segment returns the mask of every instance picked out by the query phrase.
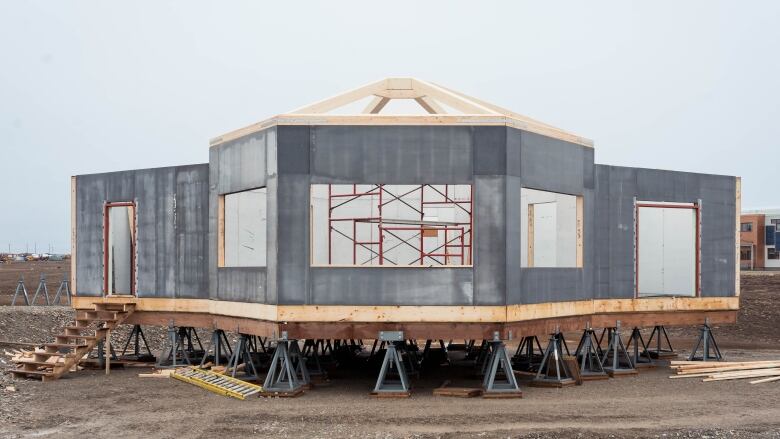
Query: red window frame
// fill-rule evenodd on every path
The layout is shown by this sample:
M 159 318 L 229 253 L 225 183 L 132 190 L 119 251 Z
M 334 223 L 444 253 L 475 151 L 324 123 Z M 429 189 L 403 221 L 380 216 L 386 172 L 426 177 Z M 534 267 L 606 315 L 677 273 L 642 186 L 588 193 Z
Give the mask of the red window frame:
M 696 224 L 695 237 L 695 297 L 701 297 L 701 207 L 699 203 L 687 204 L 673 204 L 655 203 L 635 202 L 635 238 L 634 245 L 635 267 L 634 265 L 635 273 L 634 298 L 639 298 L 639 224 L 639 207 L 662 208 L 692 209 L 695 210 L 695 220 Z
M 111 295 L 108 289 L 108 255 L 109 211 L 111 207 L 133 207 L 133 223 L 131 226 L 133 230 L 131 245 L 131 260 L 130 295 L 136 295 L 136 249 L 137 235 L 136 206 L 136 202 L 105 202 L 103 210 L 103 296 Z

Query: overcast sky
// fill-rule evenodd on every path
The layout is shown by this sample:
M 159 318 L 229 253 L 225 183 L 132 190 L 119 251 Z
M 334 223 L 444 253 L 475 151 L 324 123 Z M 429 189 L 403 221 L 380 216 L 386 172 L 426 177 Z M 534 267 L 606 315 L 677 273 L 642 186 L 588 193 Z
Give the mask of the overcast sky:
M 743 208 L 780 207 L 780 2 L 468 2 L 206 2 L 0 1 L 0 251 L 27 249 L 69 251 L 70 175 L 207 162 L 209 138 L 386 76 L 416 76 L 459 90 L 595 140 L 597 163 L 693 171 L 743 176 Z

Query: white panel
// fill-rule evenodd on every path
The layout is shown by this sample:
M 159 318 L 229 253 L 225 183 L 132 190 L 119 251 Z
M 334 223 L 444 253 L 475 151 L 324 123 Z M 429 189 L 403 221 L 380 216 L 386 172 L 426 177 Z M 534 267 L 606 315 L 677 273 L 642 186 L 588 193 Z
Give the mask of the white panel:
M 242 267 L 266 267 L 267 221 L 267 210 L 266 187 L 225 195 L 225 266 Z
M 638 236 L 638 276 L 639 286 L 638 290 L 640 296 L 652 296 L 664 294 L 663 278 L 664 264 L 663 260 L 664 250 L 664 220 L 663 209 L 640 207 L 638 217 L 639 221 Z
M 528 231 L 528 205 L 534 205 L 535 215 L 540 207 L 549 204 L 555 207 L 552 237 L 548 236 L 538 237 L 538 224 L 534 224 L 534 267 L 576 267 L 576 196 L 532 189 L 521 188 L 521 216 L 520 220 L 521 238 L 521 267 L 528 267 L 528 247 L 527 243 Z M 553 245 L 554 249 L 539 248 L 536 243 L 539 238 L 546 241 L 548 245 Z M 548 212 L 542 207 L 545 215 L 550 216 Z M 554 258 L 549 261 L 545 260 L 547 256 Z M 542 252 L 542 261 L 540 258 L 539 250 Z
M 696 217 L 694 209 L 648 207 L 640 207 L 638 211 L 638 278 L 639 282 L 638 286 L 639 296 L 656 296 L 663 295 L 686 296 L 696 296 Z
M 695 224 L 695 211 L 691 209 L 662 209 L 664 213 L 664 251 L 663 255 L 664 267 L 664 293 L 682 296 L 695 296 L 695 277 L 696 269 L 695 265 L 696 259 L 695 249 L 696 245 Z
M 108 246 L 109 250 L 108 261 L 109 285 L 108 292 L 111 294 L 119 294 L 128 295 L 132 294 L 131 288 L 132 266 L 132 250 L 131 239 L 130 220 L 132 213 L 132 209 L 127 206 L 117 206 L 108 208 L 109 220 L 109 242 Z
M 553 267 L 557 266 L 557 260 L 556 256 L 557 252 L 557 202 L 534 204 L 534 220 L 533 267 Z

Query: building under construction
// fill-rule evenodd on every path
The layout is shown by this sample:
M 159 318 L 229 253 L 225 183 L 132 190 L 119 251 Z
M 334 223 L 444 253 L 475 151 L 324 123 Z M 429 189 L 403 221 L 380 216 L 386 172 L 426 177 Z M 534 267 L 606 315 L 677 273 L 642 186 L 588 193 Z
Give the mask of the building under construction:
M 280 340 L 384 340 L 393 350 L 399 340 L 487 340 L 496 356 L 503 355 L 500 340 L 518 340 L 531 336 L 590 328 L 653 327 L 735 322 L 739 301 L 740 179 L 735 177 L 595 164 L 592 141 L 436 84 L 412 78 L 388 78 L 212 139 L 208 163 L 77 176 L 72 178 L 73 306 L 94 319 L 118 310 L 127 313 L 123 323 L 216 329 Z

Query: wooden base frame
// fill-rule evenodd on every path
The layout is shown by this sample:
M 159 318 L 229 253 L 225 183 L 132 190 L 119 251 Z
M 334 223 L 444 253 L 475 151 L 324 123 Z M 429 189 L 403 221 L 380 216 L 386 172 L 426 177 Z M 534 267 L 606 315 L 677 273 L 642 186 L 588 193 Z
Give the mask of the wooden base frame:
M 706 317 L 713 324 L 735 323 L 739 303 L 737 297 L 617 299 L 502 306 L 455 307 L 447 306 L 347 306 L 271 305 L 191 299 L 163 299 L 147 298 L 135 299 L 136 311 L 126 322 L 131 324 L 193 326 L 275 337 L 285 330 L 291 338 L 375 338 L 378 331 L 401 330 L 410 338 L 431 339 L 492 339 L 494 332 L 498 331 L 502 339 L 515 339 L 522 335 L 543 335 L 553 332 L 557 326 L 562 331 L 577 331 L 587 327 L 610 327 L 619 319 L 623 326 L 686 326 L 704 323 Z M 110 302 L 112 298 L 88 297 L 74 297 L 73 308 L 80 309 L 92 307 L 94 302 Z

